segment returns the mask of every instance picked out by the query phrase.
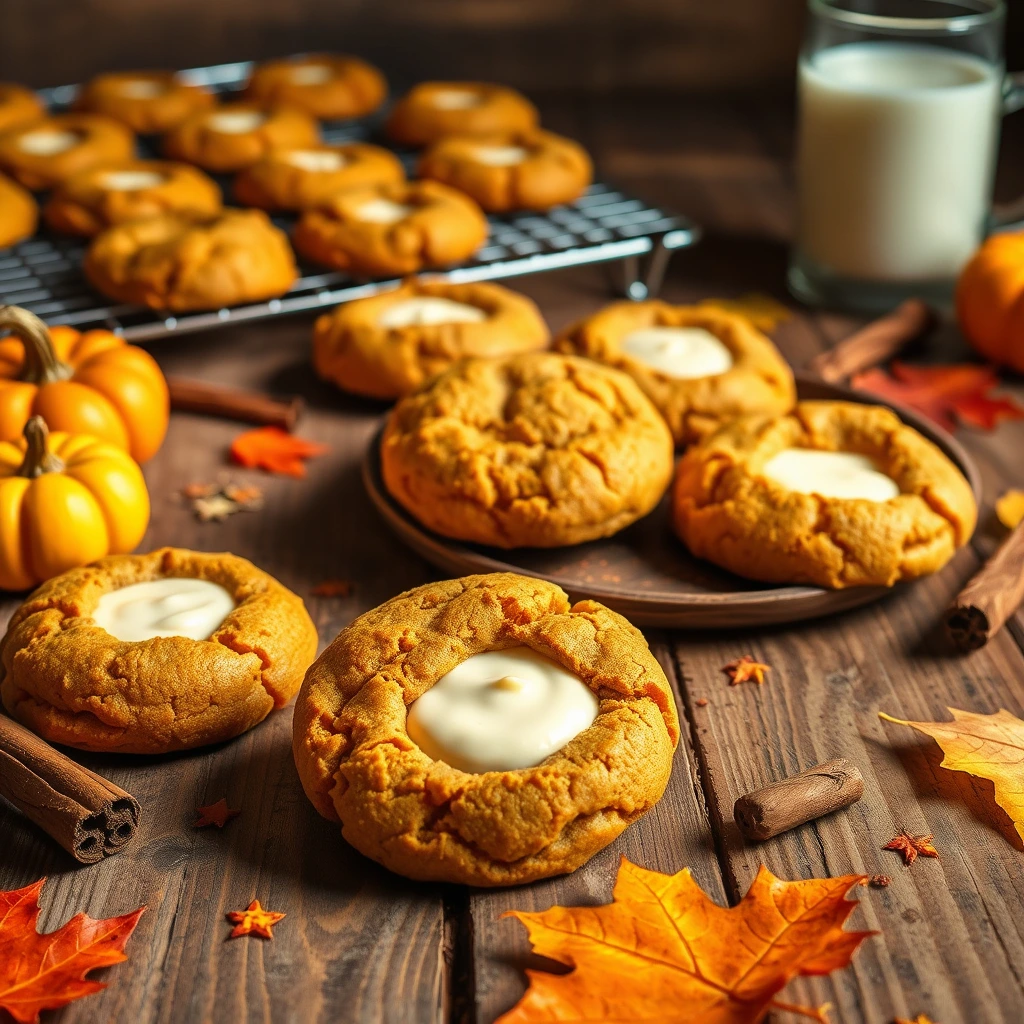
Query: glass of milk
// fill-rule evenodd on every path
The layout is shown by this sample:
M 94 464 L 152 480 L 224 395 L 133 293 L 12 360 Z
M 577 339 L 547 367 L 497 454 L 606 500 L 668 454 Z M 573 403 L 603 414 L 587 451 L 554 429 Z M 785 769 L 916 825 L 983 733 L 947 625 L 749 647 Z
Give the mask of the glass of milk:
M 1002 115 L 1024 105 L 1024 82 L 1006 75 L 1003 59 L 1005 6 L 1002 0 L 809 0 L 809 23 L 799 66 L 798 225 L 789 276 L 791 290 L 804 301 L 862 310 L 883 309 L 914 293 L 941 302 L 949 298 L 955 277 L 990 228 L 993 179 Z

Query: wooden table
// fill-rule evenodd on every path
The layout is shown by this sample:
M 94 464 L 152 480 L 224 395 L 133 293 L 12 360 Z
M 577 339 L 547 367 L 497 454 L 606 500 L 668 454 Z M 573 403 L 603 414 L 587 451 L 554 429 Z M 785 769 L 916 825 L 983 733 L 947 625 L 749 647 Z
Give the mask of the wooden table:
M 46 1019 L 67 1022 L 330 1021 L 489 1024 L 520 997 L 530 959 L 522 925 L 500 916 L 507 910 L 608 901 L 619 857 L 670 873 L 687 865 L 713 899 L 736 902 L 762 862 L 784 879 L 876 871 L 893 876 L 889 888 L 863 890 L 851 926 L 877 929 L 845 971 L 792 984 L 783 998 L 808 1004 L 833 1003 L 832 1021 L 878 1024 L 923 1013 L 944 1024 L 1024 1020 L 1024 848 L 985 782 L 938 768 L 941 755 L 932 741 L 878 720 L 878 710 L 917 720 L 944 719 L 947 706 L 1024 715 L 1024 617 L 968 658 L 951 655 L 936 628 L 939 613 L 993 545 L 987 529 L 991 503 L 1009 483 L 1024 484 L 1024 423 L 988 435 L 960 432 L 985 474 L 986 504 L 978 537 L 940 574 L 864 611 L 800 627 L 713 634 L 650 632 L 649 640 L 676 690 L 684 729 L 669 790 L 656 808 L 576 874 L 518 889 L 487 891 L 411 883 L 356 855 L 303 796 L 290 753 L 290 708 L 222 747 L 163 758 L 79 755 L 82 761 L 132 791 L 145 808 L 140 835 L 127 853 L 83 869 L 9 807 L 0 808 L 0 890 L 48 876 L 41 927 L 52 930 L 80 909 L 102 917 L 149 906 L 128 948 L 131 961 L 100 974 L 110 988 Z M 316 381 L 310 368 L 308 318 L 171 340 L 152 348 L 167 371 L 305 396 L 310 406 L 300 434 L 331 445 L 300 482 L 226 468 L 225 449 L 239 427 L 219 421 L 175 414 L 163 452 L 146 468 L 155 512 L 143 549 L 165 544 L 236 552 L 255 561 L 305 598 L 325 644 L 358 613 L 433 576 L 430 568 L 395 541 L 378 521 L 359 483 L 359 459 L 385 408 L 344 396 Z M 673 301 L 762 290 L 784 297 L 785 244 L 791 217 L 788 119 L 773 106 L 732 103 L 585 106 L 566 103 L 548 111 L 549 124 L 586 140 L 607 177 L 695 216 L 711 229 L 704 245 L 676 257 L 664 294 Z M 861 766 L 867 789 L 861 804 L 760 845 L 744 844 L 732 820 L 732 803 L 744 791 L 838 755 Z M 554 329 L 606 300 L 605 275 L 596 268 L 522 280 L 521 288 L 540 302 Z M 261 484 L 267 507 L 217 524 L 200 524 L 178 496 L 182 486 L 223 477 Z M 779 343 L 797 366 L 851 329 L 853 320 L 802 313 L 778 330 Z M 255 899 L 288 915 L 271 941 L 227 939 L 226 913 Z M 882 846 L 901 828 L 933 833 L 942 858 L 905 866 Z M 774 666 L 767 685 L 730 688 L 719 667 L 746 652 Z M 193 830 L 196 807 L 224 796 L 243 813 L 224 829 Z M 353 581 L 351 597 L 312 598 L 311 586 L 330 577 Z M 959 354 L 953 332 L 944 333 L 932 349 L 941 359 Z

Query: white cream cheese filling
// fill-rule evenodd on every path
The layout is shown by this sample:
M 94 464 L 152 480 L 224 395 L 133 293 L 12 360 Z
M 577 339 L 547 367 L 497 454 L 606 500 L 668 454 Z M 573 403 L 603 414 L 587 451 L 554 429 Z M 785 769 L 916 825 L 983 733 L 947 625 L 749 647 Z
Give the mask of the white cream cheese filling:
M 378 319 L 378 325 L 387 329 L 415 326 L 435 325 L 449 323 L 471 323 L 484 321 L 487 317 L 486 312 L 478 307 L 440 297 L 424 296 L 416 296 L 395 303 L 387 307 Z
M 621 343 L 622 352 L 669 377 L 677 379 L 693 379 L 719 375 L 728 371 L 734 363 L 731 351 L 711 332 L 699 327 L 654 326 L 635 330 L 624 336 Z
M 164 183 L 165 177 L 159 173 L 147 171 L 111 171 L 102 175 L 100 182 L 103 188 L 113 191 L 132 191 L 156 187 Z
M 81 137 L 78 133 L 53 129 L 41 129 L 27 132 L 19 137 L 18 146 L 21 150 L 32 155 L 41 156 L 55 155 L 67 151 L 80 143 Z
M 460 89 L 449 89 L 437 91 L 431 95 L 431 102 L 435 107 L 445 110 L 457 110 L 468 109 L 478 106 L 482 103 L 482 97 L 475 91 Z
M 529 150 L 519 146 L 476 146 L 473 152 L 474 160 L 489 166 L 512 166 L 520 163 L 529 156 Z
M 209 127 L 215 131 L 226 134 L 243 134 L 255 130 L 265 123 L 267 119 L 264 113 L 257 111 L 227 111 L 210 115 L 207 120 Z
M 577 677 L 552 660 L 525 646 L 474 655 L 443 676 L 409 707 L 407 725 L 409 735 L 428 756 L 463 771 L 475 773 L 512 770 L 537 765 L 593 723 L 598 713 L 598 701 L 592 691 Z
M 338 171 L 349 162 L 341 152 L 326 150 L 292 150 L 282 154 L 280 159 L 284 162 L 309 172 L 321 173 Z
M 357 219 L 370 222 L 387 224 L 400 221 L 414 211 L 412 206 L 394 202 L 388 199 L 378 198 L 363 203 L 354 211 Z
M 167 577 L 130 585 L 104 594 L 99 600 L 93 617 L 97 625 L 120 641 L 136 642 L 158 637 L 182 636 L 196 640 L 208 639 L 235 607 L 233 596 L 220 585 L 204 579 Z
M 789 490 L 807 494 L 816 494 L 826 498 L 861 499 L 883 503 L 901 494 L 899 485 L 879 469 L 872 459 L 865 455 L 839 451 L 826 451 L 798 448 L 786 448 L 765 463 L 761 474 Z

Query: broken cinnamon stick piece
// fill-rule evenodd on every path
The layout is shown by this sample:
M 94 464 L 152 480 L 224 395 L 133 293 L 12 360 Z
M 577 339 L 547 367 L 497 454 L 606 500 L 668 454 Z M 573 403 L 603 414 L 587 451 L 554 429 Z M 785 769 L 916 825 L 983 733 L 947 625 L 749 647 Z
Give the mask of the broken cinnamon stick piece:
M 845 759 L 839 758 L 813 767 L 793 776 L 740 797 L 734 806 L 734 817 L 741 832 L 748 839 L 762 841 L 858 801 L 863 796 L 864 786 L 860 770 Z
M 947 633 L 954 644 L 962 651 L 967 652 L 981 648 L 999 631 L 1024 600 L 1024 521 L 1011 532 L 994 554 L 965 586 L 946 613 L 945 622 Z
M 45 831 L 81 863 L 91 864 L 120 851 L 136 835 L 141 807 L 132 795 L 68 758 L 32 732 L 6 716 L 0 714 L 0 794 Z
M 184 379 L 172 376 L 167 378 L 172 410 L 199 413 L 265 426 L 276 426 L 289 432 L 294 428 L 303 409 L 303 401 L 296 396 L 289 401 L 279 401 L 259 393 L 230 388 L 201 381 Z
M 826 382 L 835 383 L 845 380 L 859 372 L 886 362 L 897 354 L 910 342 L 927 330 L 935 320 L 935 315 L 926 303 L 918 299 L 907 299 L 892 312 L 857 331 L 831 349 L 816 356 L 807 367 Z

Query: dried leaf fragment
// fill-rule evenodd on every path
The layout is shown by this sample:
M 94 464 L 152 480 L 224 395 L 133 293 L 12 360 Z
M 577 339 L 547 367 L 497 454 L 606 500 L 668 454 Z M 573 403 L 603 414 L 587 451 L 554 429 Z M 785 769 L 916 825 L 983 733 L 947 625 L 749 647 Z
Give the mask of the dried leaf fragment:
M 273 939 L 272 927 L 284 918 L 287 914 L 265 910 L 258 900 L 253 900 L 244 911 L 231 911 L 226 916 L 228 921 L 236 925 L 228 937 L 235 938 L 249 934 L 253 934 L 266 939 Z
M 310 592 L 312 596 L 327 598 L 346 597 L 350 595 L 353 589 L 350 581 L 339 579 L 327 579 L 311 587 Z
M 997 501 L 995 507 L 997 518 L 1007 529 L 1012 530 L 1024 519 L 1024 491 L 1012 489 L 1004 493 Z
M 897 835 L 884 846 L 883 850 L 893 850 L 898 852 L 902 855 L 905 865 L 911 866 L 919 855 L 938 859 L 939 854 L 932 843 L 934 836 L 930 834 L 924 835 L 915 835 L 904 830 Z
M 868 880 L 868 885 L 875 888 L 884 888 L 889 886 L 892 880 L 890 876 L 882 874 L 874 874 Z
M 262 508 L 263 502 L 262 490 L 253 486 L 242 486 L 229 483 L 224 485 L 214 484 L 192 484 L 183 489 L 182 495 L 190 501 L 193 510 L 200 522 L 219 522 L 229 516 L 242 511 L 257 511 Z
M 246 468 L 261 468 L 268 472 L 300 478 L 306 473 L 305 460 L 324 454 L 328 449 L 326 445 L 306 441 L 276 427 L 262 427 L 239 434 L 231 444 L 230 452 L 232 460 Z
M 227 821 L 240 814 L 240 810 L 229 808 L 226 798 L 222 798 L 213 804 L 197 808 L 198 819 L 194 824 L 193 828 L 200 828 L 213 825 L 219 828 L 223 828 Z
M 722 671 L 729 677 L 730 685 L 736 686 L 749 681 L 754 682 L 760 685 L 764 683 L 766 674 L 771 671 L 770 665 L 758 662 L 751 655 L 744 655 L 722 667 Z

